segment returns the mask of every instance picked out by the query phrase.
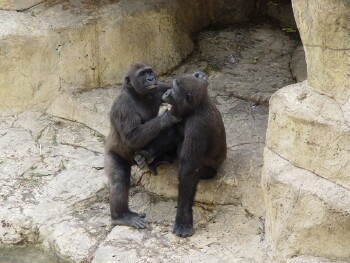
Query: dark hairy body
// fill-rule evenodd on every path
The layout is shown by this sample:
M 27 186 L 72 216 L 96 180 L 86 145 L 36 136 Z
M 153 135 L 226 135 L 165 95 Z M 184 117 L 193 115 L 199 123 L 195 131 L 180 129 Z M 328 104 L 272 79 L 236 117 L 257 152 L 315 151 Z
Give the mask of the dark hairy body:
M 177 126 L 183 140 L 178 149 L 179 167 L 178 203 L 176 217 L 173 232 L 177 235 L 183 237 L 189 236 L 193 234 L 193 215 L 192 208 L 197 186 L 199 179 L 210 179 L 216 176 L 218 168 L 225 161 L 227 151 L 225 130 L 222 118 L 220 113 L 216 107 L 211 101 L 208 95 L 207 88 L 208 84 L 205 80 L 197 78 L 192 75 L 185 75 L 174 80 L 172 89 L 168 90 L 163 96 L 163 101 L 171 105 L 169 108 L 170 113 L 179 118 L 184 119 Z
M 139 214 L 130 210 L 128 205 L 130 184 L 131 166 L 135 164 L 134 158 L 135 152 L 143 148 L 152 142 L 152 140 L 172 141 L 165 139 L 169 128 L 180 120 L 168 112 L 157 117 L 159 108 L 162 101 L 162 94 L 172 86 L 158 83 L 151 67 L 141 63 L 136 63 L 131 65 L 124 82 L 120 95 L 115 101 L 110 112 L 110 132 L 106 139 L 105 148 L 105 170 L 109 180 L 110 192 L 110 208 L 112 224 L 132 226 L 136 228 L 145 228 L 146 224 L 144 220 L 145 214 Z

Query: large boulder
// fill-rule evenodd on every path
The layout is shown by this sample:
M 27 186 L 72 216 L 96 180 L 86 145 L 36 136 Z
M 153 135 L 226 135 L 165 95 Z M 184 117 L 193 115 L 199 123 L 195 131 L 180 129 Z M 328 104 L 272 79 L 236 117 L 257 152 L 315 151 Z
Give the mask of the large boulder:
M 344 113 L 349 112 L 350 108 L 345 105 L 340 105 L 334 100 L 313 90 L 306 82 L 299 83 L 285 87 L 277 92 L 271 97 L 270 102 L 269 124 L 267 131 L 267 147 L 284 158 L 288 160 L 296 166 L 306 169 L 339 184 L 350 190 L 350 178 L 349 174 L 350 168 L 350 123 L 344 117 Z
M 274 257 L 276 262 L 334 262 L 332 260 L 350 261 L 350 247 L 347 234 L 350 230 L 350 176 L 350 83 L 349 75 L 350 39 L 348 22 L 349 18 L 350 4 L 347 0 L 304 1 L 300 0 L 292 0 L 295 17 L 304 46 L 307 65 L 307 81 L 288 86 L 275 93 L 270 100 L 270 108 L 263 173 L 263 190 L 267 212 L 266 221 L 267 237 L 270 241 Z

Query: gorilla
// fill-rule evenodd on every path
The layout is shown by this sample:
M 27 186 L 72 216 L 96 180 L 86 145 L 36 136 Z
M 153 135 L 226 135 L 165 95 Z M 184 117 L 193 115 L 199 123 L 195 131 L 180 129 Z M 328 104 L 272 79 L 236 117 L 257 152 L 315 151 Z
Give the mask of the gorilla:
M 110 195 L 109 197 L 111 218 L 114 225 L 126 225 L 138 228 L 145 228 L 146 224 L 144 220 L 145 214 L 139 214 L 130 210 L 128 204 L 130 183 L 131 165 L 135 164 L 134 157 L 135 153 L 157 138 L 157 140 L 172 143 L 172 140 L 167 140 L 167 129 L 181 120 L 168 112 L 158 116 L 159 107 L 162 102 L 162 94 L 172 86 L 157 82 L 154 71 L 148 66 L 142 63 L 136 63 L 131 65 L 126 75 L 120 95 L 113 103 L 110 113 L 110 130 L 105 142 L 105 170 L 108 177 L 110 189 Z M 165 148 L 172 148 L 168 144 Z
M 145 148 L 148 144 L 157 145 L 155 148 L 153 164 L 162 163 L 162 155 L 167 151 L 173 151 L 179 142 L 177 128 L 173 125 L 182 120 L 167 111 L 158 117 L 159 108 L 162 102 L 162 95 L 173 86 L 170 84 L 158 83 L 154 72 L 152 68 L 142 63 L 136 63 L 131 65 L 125 77 L 122 89 L 120 94 L 111 107 L 110 116 L 110 129 L 109 134 L 106 139 L 104 159 L 105 165 L 105 171 L 108 177 L 110 189 L 110 194 L 109 198 L 111 218 L 113 225 L 125 225 L 137 228 L 145 228 L 146 224 L 144 220 L 145 214 L 141 214 L 131 211 L 128 205 L 130 184 L 131 166 L 137 163 L 134 161 L 135 153 Z M 194 78 L 206 78 L 205 74 L 194 73 Z
M 226 158 L 227 150 L 225 129 L 221 115 L 217 108 L 210 100 L 207 89 L 208 83 L 204 80 L 191 75 L 185 75 L 174 79 L 172 88 L 165 92 L 162 98 L 164 102 L 168 103 L 168 110 L 173 116 L 184 119 L 180 123 L 176 124 L 183 138 L 183 140 L 179 147 L 179 170 L 178 203 L 175 223 L 173 227 L 173 231 L 177 236 L 184 237 L 193 235 L 193 215 L 192 208 L 197 186 L 199 179 L 210 179 L 216 176 L 218 168 Z

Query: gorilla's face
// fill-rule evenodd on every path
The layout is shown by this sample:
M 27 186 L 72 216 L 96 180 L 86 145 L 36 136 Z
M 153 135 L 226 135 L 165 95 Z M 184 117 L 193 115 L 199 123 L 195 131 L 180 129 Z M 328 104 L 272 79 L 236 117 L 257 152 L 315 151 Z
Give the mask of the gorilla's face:
M 168 110 L 175 116 L 181 116 L 191 109 L 191 105 L 193 101 L 193 97 L 192 94 L 186 92 L 186 89 L 185 89 L 178 84 L 178 80 L 176 79 L 174 80 L 173 81 L 173 87 L 166 92 L 162 97 L 163 101 L 168 104 Z
M 142 94 L 148 95 L 154 93 L 157 87 L 157 80 L 155 74 L 152 69 L 151 67 L 145 66 L 136 70 L 130 74 L 125 78 L 125 81 L 131 85 L 137 93 Z

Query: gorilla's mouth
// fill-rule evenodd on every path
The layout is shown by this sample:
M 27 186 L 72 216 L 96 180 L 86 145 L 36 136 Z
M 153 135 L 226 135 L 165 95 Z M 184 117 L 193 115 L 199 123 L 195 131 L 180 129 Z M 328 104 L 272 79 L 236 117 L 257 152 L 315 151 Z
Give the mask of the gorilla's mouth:
M 151 85 L 150 85 L 146 88 L 149 89 L 155 89 L 157 86 L 157 84 L 153 84 Z

